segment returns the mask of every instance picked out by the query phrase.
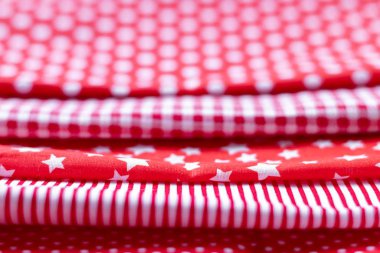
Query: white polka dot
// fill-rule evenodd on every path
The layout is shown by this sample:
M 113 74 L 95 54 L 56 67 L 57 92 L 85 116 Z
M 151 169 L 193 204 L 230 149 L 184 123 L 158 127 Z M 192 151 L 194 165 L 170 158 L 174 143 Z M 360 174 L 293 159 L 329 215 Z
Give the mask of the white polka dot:
M 26 94 L 30 92 L 33 87 L 33 82 L 31 78 L 27 77 L 23 77 L 21 76 L 15 80 L 14 87 L 16 90 L 18 92 L 22 94 Z
M 31 32 L 32 38 L 38 41 L 44 41 L 49 39 L 51 35 L 51 30 L 49 26 L 48 25 L 44 25 L 40 24 L 41 25 L 36 25 L 32 28 Z
M 320 76 L 313 74 L 309 75 L 304 78 L 304 83 L 306 88 L 311 89 L 316 89 L 320 87 L 322 83 L 322 78 Z
M 226 88 L 225 84 L 221 81 L 211 81 L 207 84 L 206 88 L 209 94 L 211 94 L 220 95 L 224 93 Z
M 359 70 L 354 72 L 353 72 L 351 77 L 352 77 L 353 82 L 357 85 L 360 86 L 367 84 L 370 79 L 371 79 L 371 74 L 367 71 L 363 70 Z
M 62 90 L 65 95 L 71 97 L 76 96 L 80 93 L 81 89 L 81 87 L 80 83 L 74 82 L 70 82 L 72 83 L 66 83 L 62 86 Z
M 256 90 L 260 93 L 267 93 L 271 92 L 274 86 L 274 85 L 271 81 L 267 80 L 268 81 L 258 81 L 255 85 Z
M 128 95 L 130 91 L 130 88 L 128 86 L 124 85 L 114 85 L 111 87 L 111 91 L 112 95 L 119 97 L 123 97 Z

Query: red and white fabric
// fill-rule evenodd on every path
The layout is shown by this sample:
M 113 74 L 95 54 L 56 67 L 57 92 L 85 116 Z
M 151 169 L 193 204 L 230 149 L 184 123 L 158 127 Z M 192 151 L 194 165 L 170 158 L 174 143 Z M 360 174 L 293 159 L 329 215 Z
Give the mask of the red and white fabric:
M 144 1 L 71 0 L 55 1 L 34 0 L 30 1 L 0 1 L 0 96 L 83 97 L 135 96 L 185 94 L 257 94 L 344 87 L 351 88 L 366 85 L 373 86 L 380 82 L 380 8 L 377 0 L 279 1 L 225 0 L 178 1 L 174 0 Z
M 379 250 L 378 230 L 366 230 L 367 237 L 345 231 L 339 240 L 331 231 L 314 231 L 318 229 L 380 229 L 380 89 L 380 5 L 377 0 L 275 1 L 231 0 L 141 0 L 54 0 L 0 1 L 0 253 L 4 251 L 99 252 L 224 252 L 347 252 Z M 179 231 L 198 231 L 203 237 L 184 238 Z M 154 236 L 170 235 L 174 231 L 176 237 L 159 243 Z M 71 232 L 67 242 L 55 241 L 52 236 L 63 237 Z M 102 227 L 85 232 L 83 226 Z M 269 233 L 267 229 L 288 231 Z M 100 245 L 104 237 L 111 242 Z M 215 239 L 225 240 L 220 246 Z M 293 232 L 300 229 L 312 232 Z
M 0 211 L 0 224 L 28 224 L 113 226 L 136 227 L 179 227 L 275 229 L 357 228 L 380 228 L 380 180 L 355 180 L 319 181 L 229 184 L 225 183 L 213 184 L 160 183 L 86 182 L 26 181 L 1 179 L 0 184 L 0 205 L 4 207 Z
M 195 183 L 230 182 L 237 182 L 244 183 L 262 181 L 297 180 L 326 180 L 352 178 L 357 179 L 380 178 L 380 138 L 372 135 L 320 138 L 314 137 L 305 138 L 279 139 L 257 138 L 249 140 L 188 140 L 184 141 L 172 140 L 168 141 L 114 140 L 17 140 L 0 141 L 0 177 L 16 179 L 49 180 L 106 180 L 140 182 L 191 182 Z
M 172 97 L 155 97 L 116 99 L 115 98 L 78 100 L 0 98 L 0 137 L 39 138 L 127 138 L 144 139 L 155 138 L 244 137 L 258 135 L 270 136 L 275 135 L 302 135 L 380 132 L 380 87 L 368 88 L 329 90 L 288 94 L 249 96 L 251 95 L 231 96 L 194 96 Z
M 276 231 L 232 230 L 172 229 L 137 229 L 109 228 L 63 227 L 57 228 L 48 226 L 32 226 L 28 227 L 16 226 L 6 226 L 0 233 L 0 251 L 5 252 L 75 252 L 86 253 L 90 252 L 105 253 L 114 253 L 118 252 L 131 253 L 232 253 L 249 253 L 256 252 L 260 253 L 277 252 L 289 253 L 306 252 L 343 253 L 378 252 L 380 248 L 379 238 L 380 230 L 366 230 L 350 231 L 342 230 L 338 232 L 334 230 L 321 230 L 305 232 L 301 231 Z

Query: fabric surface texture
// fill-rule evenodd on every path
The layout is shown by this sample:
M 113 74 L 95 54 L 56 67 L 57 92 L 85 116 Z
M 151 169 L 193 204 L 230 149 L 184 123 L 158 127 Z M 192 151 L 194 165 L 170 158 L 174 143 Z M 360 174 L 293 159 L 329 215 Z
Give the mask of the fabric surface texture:
M 275 1 L 235 0 L 141 0 L 52 0 L 0 1 L 0 252 L 81 252 L 176 253 L 205 252 L 216 253 L 253 252 L 352 252 L 379 251 L 380 201 L 380 4 L 377 0 Z

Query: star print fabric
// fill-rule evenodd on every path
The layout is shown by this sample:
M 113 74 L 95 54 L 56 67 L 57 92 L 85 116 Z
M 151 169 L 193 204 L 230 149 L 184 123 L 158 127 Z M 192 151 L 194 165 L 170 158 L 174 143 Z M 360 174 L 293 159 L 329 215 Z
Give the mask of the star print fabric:
M 323 139 L 315 137 L 286 139 L 278 138 L 258 138 L 250 140 L 215 140 L 206 142 L 202 140 L 173 141 L 133 141 L 85 140 L 66 141 L 33 140 L 3 143 L 0 147 L 0 176 L 17 179 L 58 180 L 108 180 L 142 182 L 191 182 L 196 183 L 231 182 L 242 183 L 262 181 L 295 180 L 326 180 L 352 178 L 361 179 L 380 178 L 380 137 L 365 136 L 343 137 L 328 139 Z
M 380 229 L 380 13 L 380 4 L 374 0 L 325 1 L 175 0 L 140 1 L 72 0 L 0 1 L 0 225 L 0 250 L 50 250 L 50 244 L 39 246 L 34 242 L 21 243 L 17 246 L 7 239 L 19 225 L 35 225 L 55 233 L 63 226 L 119 227 L 133 231 L 147 231 L 153 228 L 180 228 L 187 232 L 195 227 L 207 235 L 207 229 L 215 229 L 215 233 L 246 230 L 253 237 L 257 233 L 268 239 L 268 230 L 308 230 L 304 232 L 286 231 L 305 237 L 324 234 L 315 229 Z M 250 238 L 245 245 L 235 241 L 228 247 L 214 249 L 215 240 L 208 237 L 207 246 L 195 244 L 157 249 L 126 243 L 117 249 L 108 245 L 88 247 L 88 251 L 159 252 L 253 252 L 262 239 Z M 337 243 L 346 251 L 378 249 L 373 240 L 379 233 L 366 231 L 368 238 L 359 247 L 354 238 L 349 248 L 327 238 L 324 246 L 294 244 L 293 251 L 337 251 L 331 244 Z M 278 244 L 259 247 L 264 252 L 278 252 L 284 244 L 278 240 Z M 78 244 L 81 253 L 86 252 L 85 244 L 96 244 L 94 237 Z M 53 244 L 59 250 L 65 251 L 66 244 Z M 69 243 L 67 250 L 75 250 L 76 245 Z M 55 225 L 48 228 L 40 225 Z

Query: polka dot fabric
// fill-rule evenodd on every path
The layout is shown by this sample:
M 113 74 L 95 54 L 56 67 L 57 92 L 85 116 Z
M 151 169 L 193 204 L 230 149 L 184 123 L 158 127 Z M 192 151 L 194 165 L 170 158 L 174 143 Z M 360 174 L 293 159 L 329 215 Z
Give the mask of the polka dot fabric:
M 376 0 L 322 1 L 294 1 L 212 0 L 190 1 L 160 0 L 126 1 L 84 0 L 36 1 L 0 1 L 0 96 L 56 97 L 90 97 L 166 95 L 181 94 L 219 94 L 274 93 L 342 87 L 352 88 L 367 85 L 374 85 L 380 81 L 380 8 Z
M 0 252 L 21 252 L 25 253 L 40 252 L 58 253 L 63 252 L 76 252 L 85 253 L 89 252 L 110 253 L 122 252 L 127 253 L 250 253 L 254 252 L 265 253 L 275 252 L 282 253 L 352 253 L 375 252 L 380 251 L 379 238 L 380 230 L 352 231 L 337 231 L 325 230 L 305 232 L 295 231 L 280 232 L 276 231 L 267 232 L 249 231 L 205 230 L 168 230 L 162 229 L 158 230 L 126 229 L 101 229 L 69 227 L 64 228 L 42 227 L 27 227 L 15 226 L 13 227 L 0 227 Z

